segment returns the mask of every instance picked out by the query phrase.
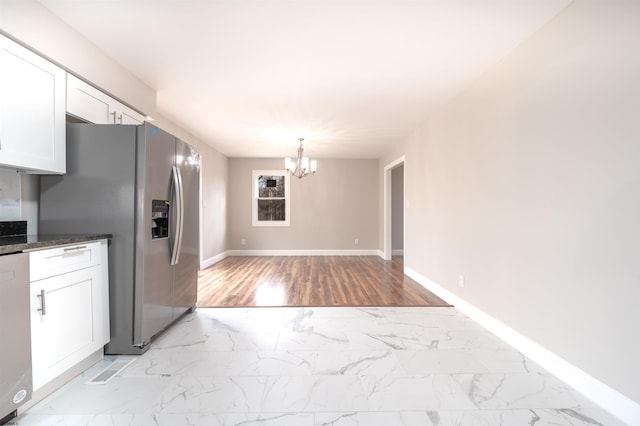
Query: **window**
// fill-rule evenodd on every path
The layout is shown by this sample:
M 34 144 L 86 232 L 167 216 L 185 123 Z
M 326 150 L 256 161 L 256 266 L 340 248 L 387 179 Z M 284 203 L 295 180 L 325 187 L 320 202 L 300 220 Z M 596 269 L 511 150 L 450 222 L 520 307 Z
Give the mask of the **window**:
M 253 205 L 252 226 L 290 226 L 289 174 L 283 170 L 254 170 L 252 175 L 253 195 Z

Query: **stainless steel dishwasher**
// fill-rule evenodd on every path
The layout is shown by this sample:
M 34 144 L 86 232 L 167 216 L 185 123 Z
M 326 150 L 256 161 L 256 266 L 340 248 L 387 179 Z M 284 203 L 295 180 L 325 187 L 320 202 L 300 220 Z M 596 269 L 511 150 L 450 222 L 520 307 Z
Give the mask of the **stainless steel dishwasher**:
M 27 253 L 19 253 L 0 256 L 0 425 L 15 417 L 17 408 L 32 397 L 32 379 L 31 356 L 29 281 L 29 257 Z

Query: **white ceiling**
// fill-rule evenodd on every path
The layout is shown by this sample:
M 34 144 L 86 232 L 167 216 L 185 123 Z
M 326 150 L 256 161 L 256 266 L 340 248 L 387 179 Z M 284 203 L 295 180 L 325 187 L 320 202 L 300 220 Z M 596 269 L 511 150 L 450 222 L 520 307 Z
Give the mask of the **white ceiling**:
M 475 80 L 484 71 L 560 12 L 572 0 L 224 0 L 40 0 L 40 2 L 157 92 L 157 111 L 230 157 L 277 157 L 294 155 L 298 137 L 305 137 L 305 153 L 318 158 L 379 158 L 394 144 L 404 139 L 433 112 Z

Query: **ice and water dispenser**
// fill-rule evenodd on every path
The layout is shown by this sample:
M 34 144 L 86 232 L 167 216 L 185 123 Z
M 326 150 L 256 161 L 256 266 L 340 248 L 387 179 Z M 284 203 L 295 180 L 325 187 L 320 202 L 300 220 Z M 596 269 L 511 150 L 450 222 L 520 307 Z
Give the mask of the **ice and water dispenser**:
M 167 200 L 152 200 L 152 239 L 167 238 L 169 237 L 169 214 L 170 202 Z

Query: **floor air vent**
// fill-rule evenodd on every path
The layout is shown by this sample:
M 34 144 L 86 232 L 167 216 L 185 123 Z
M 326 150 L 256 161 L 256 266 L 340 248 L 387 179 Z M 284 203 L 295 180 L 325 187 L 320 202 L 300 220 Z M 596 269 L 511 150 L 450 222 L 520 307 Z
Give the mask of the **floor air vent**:
M 116 376 L 135 360 L 135 358 L 119 358 L 115 360 L 108 366 L 88 381 L 86 384 L 95 385 L 102 385 L 107 383 Z

